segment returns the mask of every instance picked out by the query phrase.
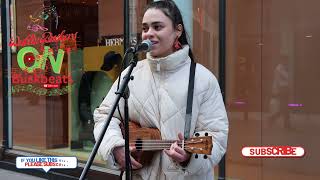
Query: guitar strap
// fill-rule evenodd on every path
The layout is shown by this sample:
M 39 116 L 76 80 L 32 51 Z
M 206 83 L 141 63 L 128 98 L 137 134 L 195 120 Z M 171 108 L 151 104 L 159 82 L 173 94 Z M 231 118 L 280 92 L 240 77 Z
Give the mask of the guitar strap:
M 194 93 L 194 84 L 195 72 L 196 64 L 195 62 L 191 60 L 190 70 L 189 79 L 188 89 L 187 102 L 186 112 L 185 121 L 184 138 L 185 139 L 189 139 L 190 137 L 190 133 L 192 114 L 193 95 Z

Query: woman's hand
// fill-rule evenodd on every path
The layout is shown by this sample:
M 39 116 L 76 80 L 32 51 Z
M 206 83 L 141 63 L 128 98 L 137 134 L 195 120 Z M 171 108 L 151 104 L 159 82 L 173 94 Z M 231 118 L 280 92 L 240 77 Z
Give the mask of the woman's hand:
M 116 161 L 119 165 L 121 170 L 125 170 L 125 165 L 126 167 L 125 160 L 125 150 L 124 146 L 122 146 L 114 148 L 113 152 L 114 158 L 115 156 Z M 142 165 L 137 161 L 130 155 L 132 169 L 138 169 L 142 168 Z M 134 152 L 136 151 L 135 148 L 130 146 L 129 149 L 130 147 L 130 152 Z
M 166 150 L 165 148 L 164 152 L 175 161 L 181 163 L 185 164 L 185 162 L 188 162 L 190 160 L 191 154 L 187 152 L 183 149 L 180 147 L 179 147 L 177 142 L 176 142 L 172 144 L 169 150 Z M 179 140 L 183 140 L 184 139 L 182 134 L 180 133 L 178 133 Z

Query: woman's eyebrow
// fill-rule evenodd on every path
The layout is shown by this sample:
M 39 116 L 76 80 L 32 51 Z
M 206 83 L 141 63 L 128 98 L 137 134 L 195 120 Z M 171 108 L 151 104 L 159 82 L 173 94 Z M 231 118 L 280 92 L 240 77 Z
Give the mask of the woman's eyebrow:
M 158 25 L 163 23 L 159 21 L 158 21 L 154 22 L 152 22 L 151 25 Z M 148 26 L 148 23 L 142 23 L 143 26 Z

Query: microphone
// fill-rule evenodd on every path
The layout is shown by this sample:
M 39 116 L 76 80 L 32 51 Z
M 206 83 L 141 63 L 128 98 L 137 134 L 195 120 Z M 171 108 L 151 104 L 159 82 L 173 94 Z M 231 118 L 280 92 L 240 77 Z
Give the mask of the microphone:
M 126 52 L 129 53 L 135 53 L 133 54 L 140 52 L 148 52 L 150 51 L 152 46 L 152 42 L 148 39 L 147 39 L 143 41 L 138 45 L 137 45 L 134 47 L 132 47 L 128 48 Z

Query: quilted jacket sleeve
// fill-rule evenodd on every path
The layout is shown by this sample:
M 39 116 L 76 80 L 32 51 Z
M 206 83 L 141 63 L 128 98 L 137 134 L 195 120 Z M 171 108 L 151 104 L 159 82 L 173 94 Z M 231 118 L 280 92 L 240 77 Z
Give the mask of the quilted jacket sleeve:
M 101 144 L 98 151 L 98 154 L 102 156 L 103 159 L 107 162 L 107 166 L 112 169 L 118 169 L 118 167 L 114 160 L 112 151 L 115 147 L 120 146 L 124 146 L 125 142 L 123 138 L 119 124 L 120 124 L 119 115 L 118 110 L 116 110 L 113 117 L 112 118 L 108 128 L 105 134 Z M 94 130 L 94 136 L 96 140 L 98 139 L 105 123 L 106 123 L 107 119 L 108 116 L 114 103 L 116 95 L 115 93 L 117 88 L 117 81 L 116 80 L 106 97 L 101 104 L 94 112 L 94 119 L 95 123 Z M 124 101 L 120 100 L 120 110 L 122 110 L 123 102 Z
M 208 159 L 203 159 L 203 155 L 199 155 L 199 159 L 196 159 L 194 153 L 192 156 L 186 169 L 185 173 L 188 175 L 199 174 L 211 171 L 214 166 L 217 165 L 225 153 L 227 148 L 228 126 L 228 122 L 227 115 L 223 101 L 222 96 L 219 85 L 215 77 L 213 75 L 209 77 L 208 88 L 204 94 L 200 106 L 199 115 L 198 115 L 195 129 L 195 133 L 199 133 L 201 137 L 207 132 L 212 138 L 213 147 L 212 150 L 211 155 L 208 156 Z

